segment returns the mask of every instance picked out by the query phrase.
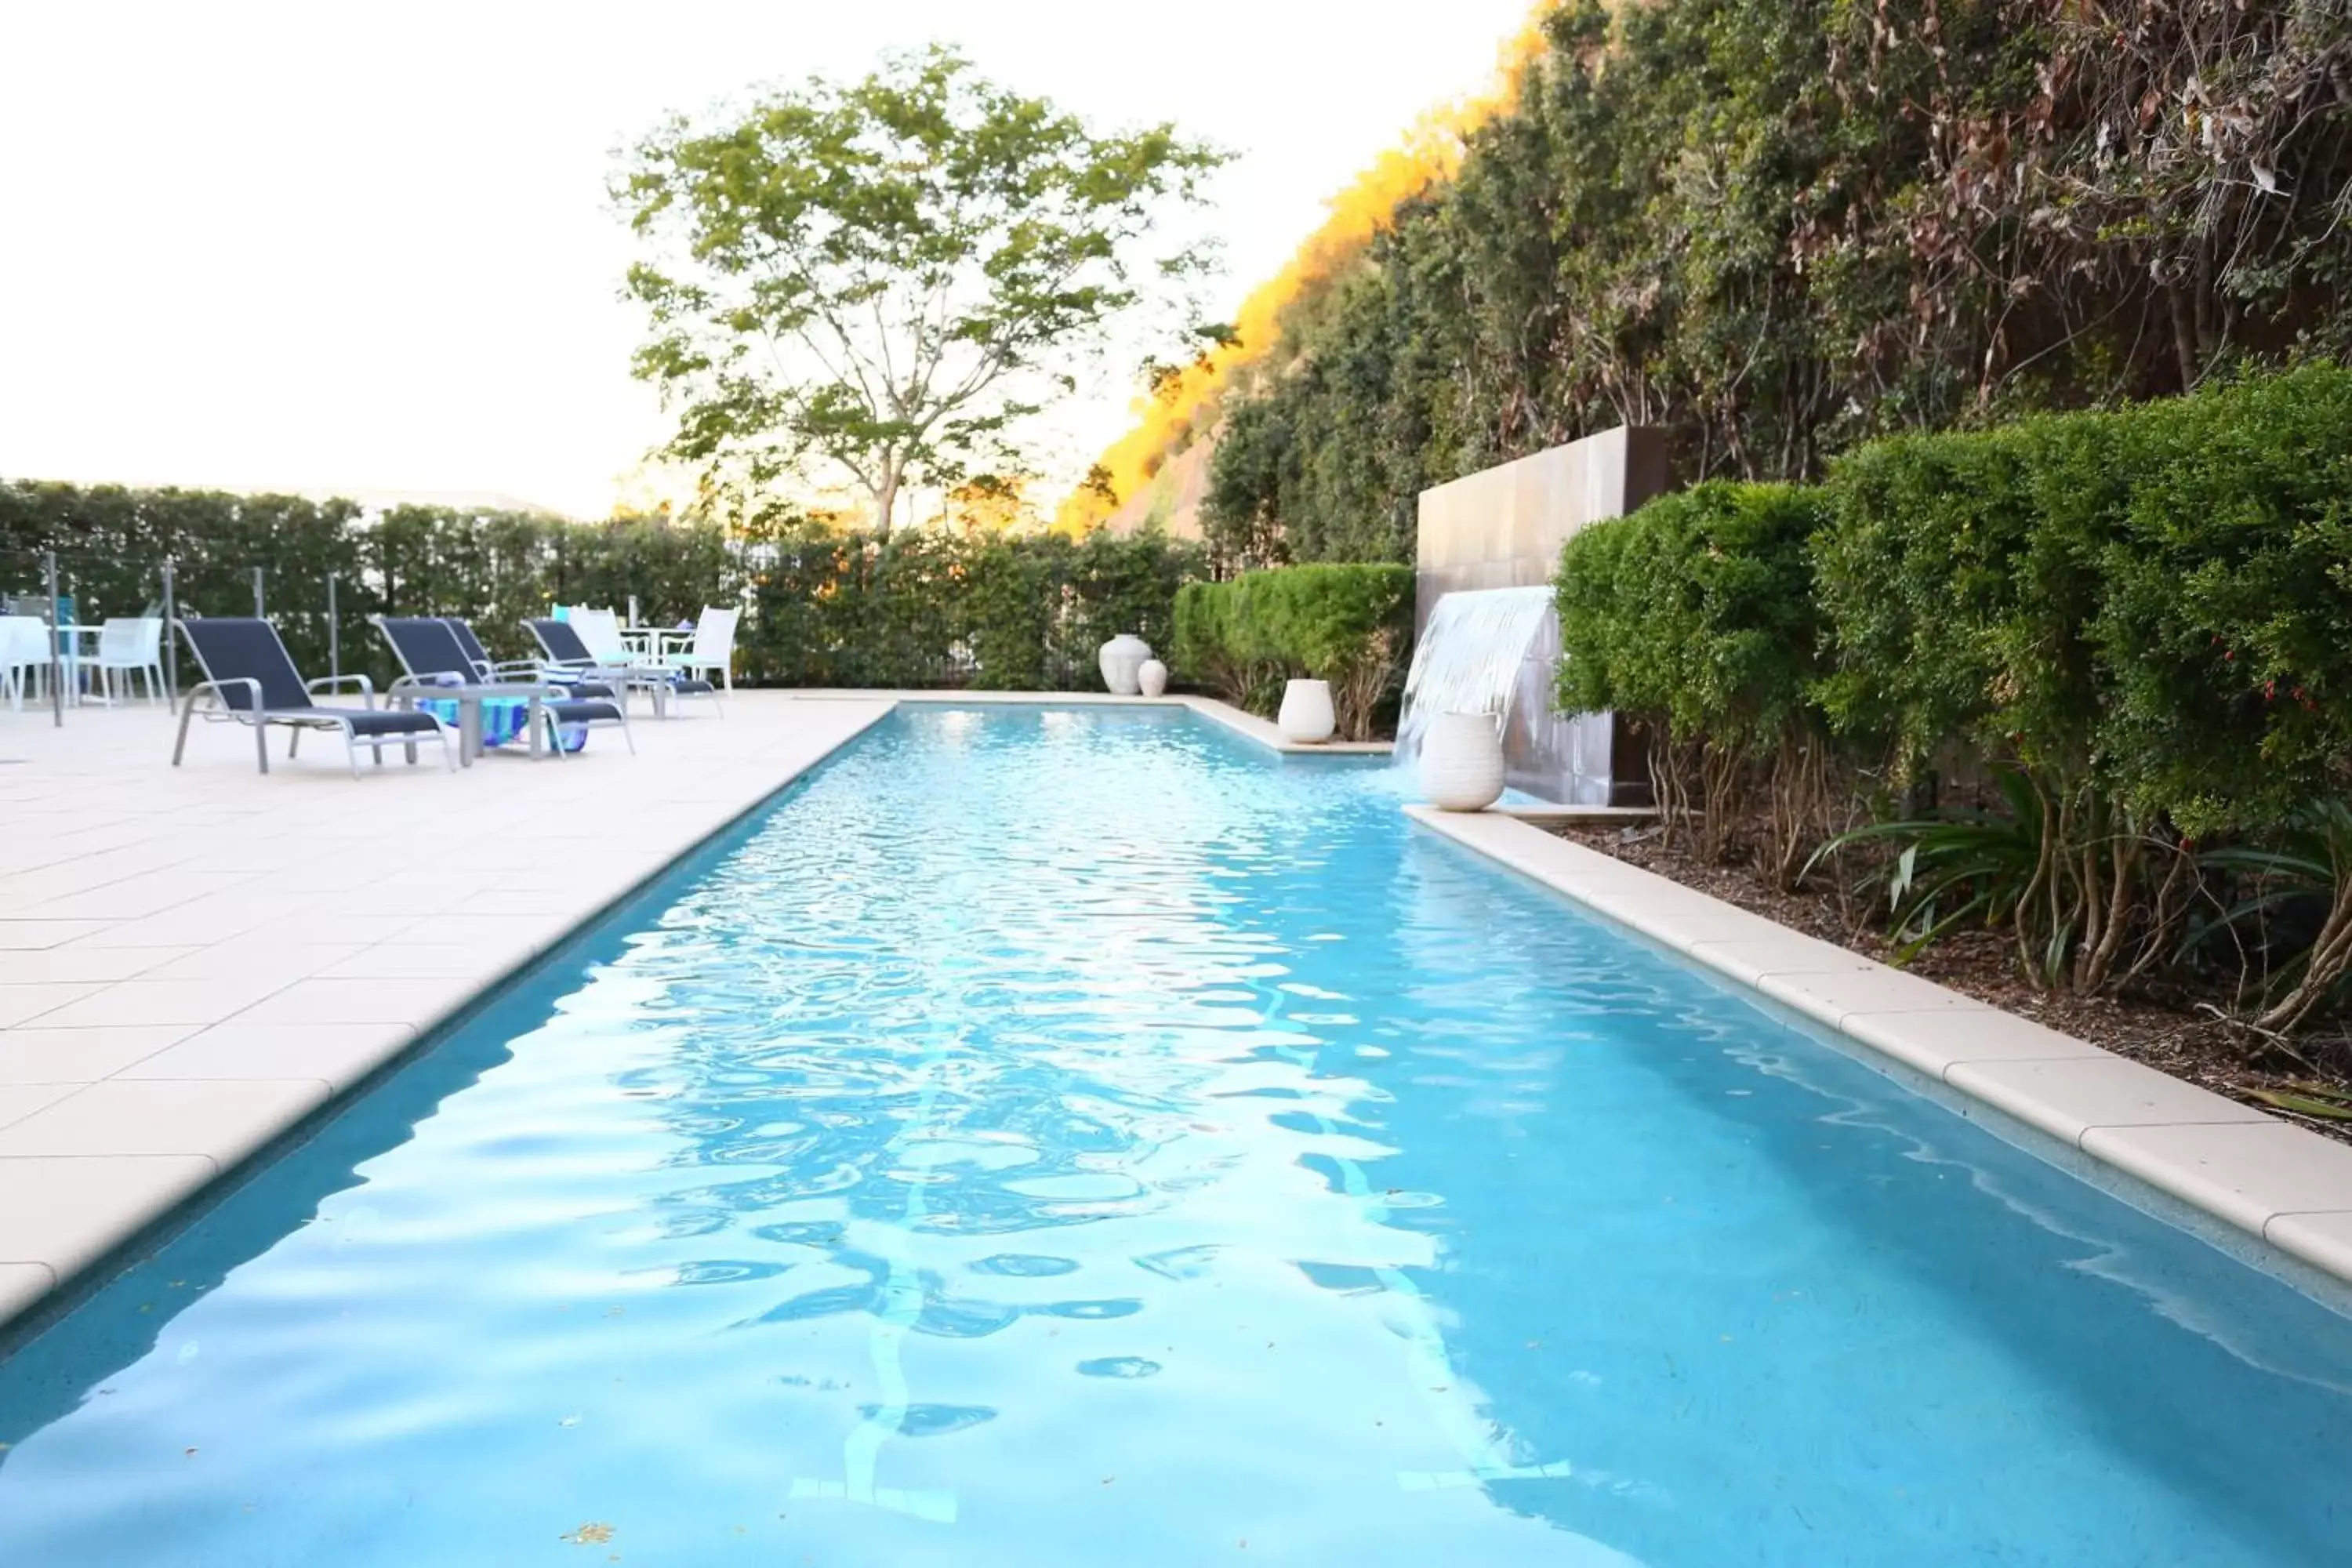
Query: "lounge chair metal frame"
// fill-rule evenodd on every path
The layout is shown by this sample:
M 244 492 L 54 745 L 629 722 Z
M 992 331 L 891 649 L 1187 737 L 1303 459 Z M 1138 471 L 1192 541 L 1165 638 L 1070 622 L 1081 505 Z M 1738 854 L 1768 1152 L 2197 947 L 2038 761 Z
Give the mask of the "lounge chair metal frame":
M 525 617 L 520 623 L 543 652 L 543 668 L 606 683 L 619 693 L 624 703 L 630 693 L 643 689 L 652 697 L 656 718 L 666 717 L 666 699 L 669 672 L 650 665 L 603 663 L 590 654 L 576 630 L 559 619 Z M 568 636 L 580 649 L 577 655 L 560 653 L 554 639 Z
M 669 700 L 692 696 L 709 696 L 723 716 L 715 688 L 709 681 L 686 677 L 668 666 L 655 664 L 614 664 L 598 660 L 577 630 L 566 622 L 549 617 L 527 618 L 521 623 L 542 649 L 549 668 L 569 670 L 610 681 L 625 692 L 642 689 L 651 696 L 656 719 L 667 719 Z M 578 655 L 564 654 L 557 646 L 557 640 L 568 637 L 580 650 Z
M 201 699 L 212 697 L 216 704 L 205 709 L 206 722 L 237 722 L 253 727 L 258 771 L 266 775 L 269 771 L 266 735 L 272 724 L 290 730 L 288 758 L 298 754 L 300 732 L 311 729 L 338 731 L 343 735 L 352 777 L 360 778 L 356 750 L 362 744 L 372 747 L 376 767 L 382 767 L 383 745 L 401 744 L 410 763 L 417 762 L 416 746 L 425 732 L 412 726 L 373 734 L 361 734 L 351 711 L 308 705 L 309 695 L 354 686 L 362 695 L 364 712 L 374 712 L 373 681 L 361 673 L 303 681 L 274 626 L 265 620 L 254 623 L 267 629 L 287 672 L 299 683 L 306 700 L 302 706 L 268 707 L 263 681 L 257 676 L 220 676 L 215 673 L 191 626 L 202 626 L 202 619 L 183 619 L 173 623 L 205 678 L 188 690 L 181 712 L 172 760 L 173 767 L 182 765 L 189 728 Z M 440 742 L 447 770 L 455 773 L 458 760 L 447 728 L 436 715 L 419 713 L 432 726 L 430 733 Z M 239 708 L 232 700 L 231 693 L 242 690 L 248 705 Z
M 484 682 L 494 683 L 517 679 L 527 679 L 561 688 L 570 696 L 583 698 L 623 698 L 623 690 L 603 682 L 553 679 L 551 675 L 551 667 L 544 658 L 496 661 L 463 616 L 436 616 L 450 627 L 466 657 Z
M 492 696 L 529 700 L 544 729 L 548 747 L 559 759 L 569 760 L 561 742 L 562 726 L 618 725 L 632 755 L 636 752 L 625 703 L 615 695 L 583 697 L 566 686 L 540 679 L 515 681 L 500 678 L 503 667 L 492 665 L 488 678 L 481 677 L 482 662 L 472 658 L 447 617 L 390 617 L 376 616 L 370 618 L 404 671 L 386 690 L 387 699 L 411 702 L 440 697 L 446 700 L 465 692 L 467 701 Z M 394 623 L 409 622 L 417 633 L 428 637 L 437 634 L 446 640 L 446 655 L 447 673 L 467 676 L 465 686 L 455 689 L 437 683 L 441 670 L 419 670 L 415 656 L 430 651 L 404 644 Z M 539 735 L 531 735 L 532 752 L 537 752 Z

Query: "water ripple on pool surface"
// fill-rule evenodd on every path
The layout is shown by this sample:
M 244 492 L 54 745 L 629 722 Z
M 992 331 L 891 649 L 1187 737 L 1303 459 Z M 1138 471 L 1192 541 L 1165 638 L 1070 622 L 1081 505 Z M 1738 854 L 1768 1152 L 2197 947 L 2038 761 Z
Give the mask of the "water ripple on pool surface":
M 0 1365 L 0 1562 L 16 1564 L 447 1564 L 586 1562 L 912 1564 L 2236 1564 L 2340 1562 L 2351 1513 L 2352 1334 L 2344 1318 L 2021 1152 L 1403 822 L 1382 769 L 1332 761 L 1278 763 L 1179 713 L 1005 710 L 902 713 L 666 891 L 525 984 Z

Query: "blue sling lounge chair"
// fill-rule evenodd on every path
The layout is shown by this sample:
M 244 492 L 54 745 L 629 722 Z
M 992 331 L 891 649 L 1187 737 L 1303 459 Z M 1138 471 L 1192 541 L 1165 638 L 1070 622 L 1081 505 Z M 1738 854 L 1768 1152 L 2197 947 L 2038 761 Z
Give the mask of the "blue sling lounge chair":
M 294 756 L 304 729 L 338 730 L 344 738 L 352 776 L 358 779 L 357 747 L 371 746 L 381 767 L 383 746 L 390 742 L 403 745 L 413 764 L 417 741 L 430 736 L 441 742 L 446 765 L 454 771 L 458 762 L 446 728 L 430 713 L 374 709 L 372 685 L 363 674 L 304 682 L 273 626 L 266 620 L 247 617 L 189 618 L 176 624 L 205 678 L 189 690 L 181 716 L 173 755 L 174 767 L 182 763 L 189 727 L 200 700 L 209 698 L 218 706 L 206 710 L 207 720 L 247 723 L 254 728 L 259 772 L 269 772 L 265 731 L 272 724 L 291 729 L 288 756 Z M 361 694 L 362 707 L 322 707 L 312 700 L 319 688 L 355 683 Z
M 548 730 L 548 743 L 559 757 L 564 755 L 559 730 L 566 726 L 618 725 L 633 754 L 635 748 L 623 704 L 613 697 L 581 698 L 567 689 L 541 681 L 502 682 L 484 679 L 449 623 L 441 618 L 377 616 L 373 620 L 404 670 L 388 694 L 427 697 L 446 689 L 440 678 L 451 675 L 464 687 L 493 686 L 508 696 L 536 700 Z

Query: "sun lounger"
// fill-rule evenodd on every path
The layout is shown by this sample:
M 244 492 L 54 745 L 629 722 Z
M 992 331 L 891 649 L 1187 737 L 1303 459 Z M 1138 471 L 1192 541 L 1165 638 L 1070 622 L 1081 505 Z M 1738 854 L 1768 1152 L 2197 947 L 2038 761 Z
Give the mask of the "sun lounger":
M 562 756 L 562 728 L 618 725 L 633 754 L 635 749 L 623 702 L 612 696 L 583 698 L 565 689 L 540 680 L 485 681 L 448 621 L 439 617 L 375 617 L 373 621 L 404 670 L 386 695 L 400 700 L 446 700 L 470 704 L 504 699 L 532 704 L 543 718 L 551 750 Z M 468 751 L 472 750 L 478 737 L 469 731 Z
M 187 693 L 172 756 L 174 767 L 182 763 L 190 723 L 201 700 L 209 698 L 219 706 L 207 710 L 207 719 L 252 725 L 260 773 L 268 773 L 266 731 L 272 724 L 290 729 L 289 757 L 294 756 L 304 729 L 334 730 L 343 734 L 353 778 L 360 776 L 355 755 L 359 745 L 372 746 L 379 767 L 384 744 L 402 744 L 413 764 L 418 740 L 430 737 L 441 742 L 447 765 L 454 770 L 458 760 L 446 728 L 430 713 L 374 708 L 372 685 L 363 674 L 304 681 L 274 626 L 266 620 L 246 617 L 190 618 L 176 624 L 205 678 Z M 321 687 L 357 686 L 362 707 L 320 707 L 312 697 Z

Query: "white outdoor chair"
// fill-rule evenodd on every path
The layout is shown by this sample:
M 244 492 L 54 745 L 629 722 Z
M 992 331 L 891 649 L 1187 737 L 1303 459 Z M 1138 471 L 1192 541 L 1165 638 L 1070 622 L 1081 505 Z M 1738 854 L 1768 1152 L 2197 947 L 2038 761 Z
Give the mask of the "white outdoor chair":
M 665 697 L 673 700 L 706 695 L 719 707 L 717 689 L 708 680 L 698 679 L 684 672 L 673 659 L 656 659 L 651 654 L 631 647 L 624 637 L 614 611 L 575 606 L 569 612 L 569 622 L 599 666 L 634 667 L 652 679 L 631 682 L 642 686 L 663 685 Z M 667 702 L 656 705 L 666 713 Z
M 110 705 L 118 700 L 115 687 L 118 671 L 121 677 L 121 700 L 128 700 L 134 691 L 133 675 L 143 678 L 146 696 L 151 702 L 164 700 L 162 662 L 163 621 L 158 617 L 110 617 L 102 624 L 95 666 L 99 674 L 102 700 Z
M 618 667 L 642 664 L 647 662 L 628 647 L 620 633 L 616 614 L 609 609 L 594 609 L 585 606 L 572 606 L 565 618 L 575 629 L 593 659 L 600 665 Z
M 47 647 L 49 634 L 47 623 L 33 616 L 0 616 L 0 695 L 5 695 L 15 710 L 21 711 L 28 684 L 37 691 L 43 688 L 51 663 Z
M 541 668 L 551 674 L 586 678 L 620 696 L 625 704 L 631 692 L 643 689 L 652 695 L 657 716 L 667 717 L 668 698 L 682 681 L 667 668 L 634 656 L 620 639 L 614 614 L 574 605 L 562 618 L 533 618 L 523 622 L 545 654 Z
M 667 654 L 665 663 L 686 673 L 710 672 L 730 696 L 732 646 L 740 613 L 740 609 L 706 605 L 700 613 L 690 649 Z

